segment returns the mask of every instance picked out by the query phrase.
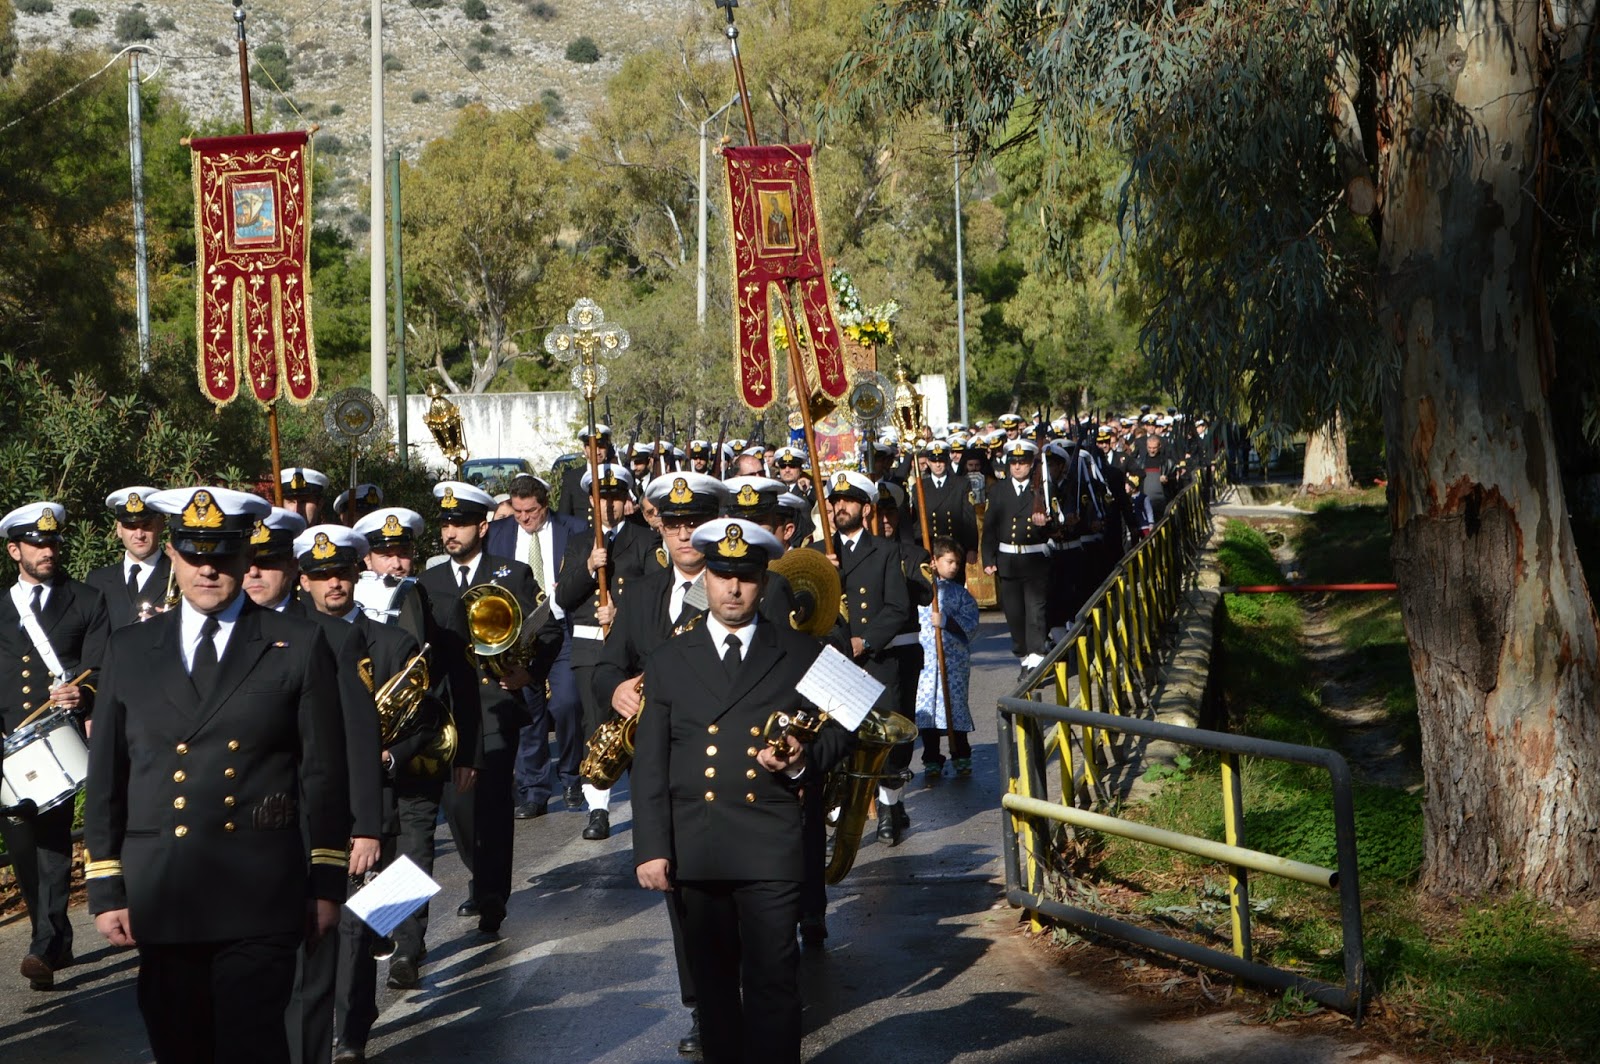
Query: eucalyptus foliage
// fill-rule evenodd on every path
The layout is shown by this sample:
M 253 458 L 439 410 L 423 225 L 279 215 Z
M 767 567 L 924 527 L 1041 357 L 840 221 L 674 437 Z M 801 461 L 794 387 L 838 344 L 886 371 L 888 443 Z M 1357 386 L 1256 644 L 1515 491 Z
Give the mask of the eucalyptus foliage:
M 1336 407 L 1370 406 L 1395 361 L 1391 337 L 1377 327 L 1376 248 L 1382 234 L 1382 202 L 1369 219 L 1350 213 L 1344 200 L 1354 167 L 1381 189 L 1381 176 L 1369 165 L 1386 139 L 1407 135 L 1391 127 L 1385 101 L 1400 77 L 1408 43 L 1453 21 L 1462 0 L 1212 0 L 1094 0 L 1046 5 L 1026 0 L 914 0 L 876 5 L 867 15 L 865 44 L 840 62 L 825 108 L 831 119 L 852 119 L 883 107 L 894 113 L 932 112 L 959 129 L 967 153 L 984 159 L 1036 144 L 1045 163 L 1035 205 L 1051 241 L 1040 258 L 1061 266 L 1074 239 L 1056 194 L 1081 155 L 1109 143 L 1127 158 L 1120 219 L 1129 257 L 1107 268 L 1137 265 L 1143 309 L 1142 347 L 1159 375 L 1191 406 L 1252 415 L 1265 428 L 1306 428 L 1320 422 Z M 1592 72 L 1567 62 L 1552 80 L 1554 109 L 1563 137 L 1585 138 L 1564 189 L 1589 188 L 1595 124 Z M 1576 218 L 1569 234 L 1558 212 L 1551 229 L 1593 246 L 1593 217 Z

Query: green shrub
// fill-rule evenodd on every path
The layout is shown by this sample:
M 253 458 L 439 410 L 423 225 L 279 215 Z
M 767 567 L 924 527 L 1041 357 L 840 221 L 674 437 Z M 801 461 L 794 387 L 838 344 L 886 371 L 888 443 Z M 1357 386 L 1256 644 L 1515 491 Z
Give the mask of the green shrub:
M 87 8 L 77 8 L 70 13 L 68 18 L 69 26 L 76 29 L 84 29 L 93 28 L 99 25 L 102 17 L 94 10 Z
M 251 78 L 252 82 L 264 89 L 276 89 L 287 92 L 294 84 L 287 53 L 282 44 L 273 42 L 261 46 L 252 50 L 251 57 L 253 61 Z
M 436 9 L 444 6 L 445 0 L 411 0 L 411 7 L 422 9 Z
M 398 57 L 391 55 L 385 55 L 382 61 L 382 68 L 384 72 L 390 73 L 403 71 L 405 68 L 403 63 Z
M 177 29 L 177 25 L 174 19 L 169 15 L 162 15 L 157 18 L 154 23 L 156 30 L 165 32 Z
M 527 4 L 524 11 L 531 17 L 542 22 L 553 21 L 557 16 L 557 9 L 545 0 L 535 0 Z
M 467 69 L 471 72 L 478 72 L 484 70 L 484 61 L 481 55 L 477 53 L 472 53 L 467 56 L 464 62 Z
M 15 7 L 18 12 L 30 15 L 40 15 L 52 12 L 54 8 L 52 0 L 16 0 Z
M 156 37 L 156 33 L 144 12 L 137 9 L 131 9 L 118 14 L 115 24 L 115 35 L 117 40 L 123 42 L 132 42 L 152 39 Z
M 429 102 L 430 98 L 430 94 L 424 89 L 414 90 L 411 96 L 411 101 L 415 104 L 423 104 Z
M 483 0 L 463 0 L 461 7 L 462 12 L 469 20 L 478 21 L 487 21 L 490 17 L 490 12 Z
M 602 57 L 597 45 L 591 37 L 584 35 L 573 40 L 566 48 L 565 57 L 568 61 L 585 64 L 591 64 L 596 62 Z

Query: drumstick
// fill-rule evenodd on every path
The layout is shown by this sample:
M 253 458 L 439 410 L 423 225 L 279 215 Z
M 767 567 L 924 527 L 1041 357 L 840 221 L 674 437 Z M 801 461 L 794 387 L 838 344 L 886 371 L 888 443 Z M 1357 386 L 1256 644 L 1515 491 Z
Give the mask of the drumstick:
M 17 731 L 26 726 L 54 705 L 53 700 L 49 700 L 37 709 L 17 726 Z M 93 669 L 86 669 L 70 681 L 70 685 L 78 685 L 89 676 Z

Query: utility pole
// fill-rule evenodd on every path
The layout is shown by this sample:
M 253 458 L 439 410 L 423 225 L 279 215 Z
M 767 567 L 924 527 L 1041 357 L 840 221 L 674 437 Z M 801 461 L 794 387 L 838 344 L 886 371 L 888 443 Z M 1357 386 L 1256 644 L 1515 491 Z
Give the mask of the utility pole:
M 740 100 L 740 96 L 736 94 L 732 99 L 699 124 L 700 149 L 699 154 L 698 213 L 697 324 L 704 327 L 707 305 L 707 236 L 708 214 L 707 191 L 707 126 Z
M 135 246 L 136 307 L 139 368 L 141 375 L 150 373 L 150 315 L 147 234 L 143 181 L 142 104 L 140 93 L 139 59 L 141 49 L 131 49 L 129 53 L 128 111 L 132 184 L 132 204 Z
M 400 151 L 396 149 L 392 152 L 390 168 L 391 190 L 391 236 L 393 244 L 393 268 L 394 329 L 396 362 L 397 412 L 396 418 L 398 453 L 402 467 L 408 466 L 408 396 L 403 299 L 403 281 L 400 192 Z
M 965 328 L 961 180 L 959 132 L 952 130 L 954 169 L 955 231 L 955 266 L 958 324 L 959 396 L 959 420 L 965 426 L 968 422 L 967 356 Z
M 384 94 L 382 0 L 371 0 L 370 76 L 371 86 L 370 177 L 371 200 L 369 304 L 370 308 L 370 358 L 371 390 L 382 405 L 386 405 L 388 394 L 387 326 L 386 317 L 386 274 L 384 228 L 385 215 L 384 146 Z

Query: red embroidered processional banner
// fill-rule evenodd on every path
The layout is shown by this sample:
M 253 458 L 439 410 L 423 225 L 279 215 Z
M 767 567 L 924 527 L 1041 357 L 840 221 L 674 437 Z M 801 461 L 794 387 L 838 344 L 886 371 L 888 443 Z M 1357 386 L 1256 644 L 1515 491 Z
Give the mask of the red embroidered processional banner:
M 828 290 L 813 191 L 810 144 L 723 148 L 728 183 L 735 291 L 735 335 L 740 397 L 755 412 L 768 408 L 776 397 L 774 355 L 772 347 L 772 297 L 783 298 L 784 282 L 793 282 L 796 319 L 803 333 L 802 347 L 814 352 L 818 382 L 823 393 L 836 400 L 844 396 L 848 386 L 837 325 Z
M 309 256 L 311 175 L 307 132 L 287 132 L 191 139 L 196 202 L 198 370 L 201 389 L 209 400 L 220 407 L 237 397 L 242 376 L 254 398 L 265 406 L 282 397 L 304 405 L 317 393 L 317 376 L 311 317 Z

